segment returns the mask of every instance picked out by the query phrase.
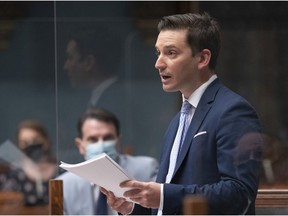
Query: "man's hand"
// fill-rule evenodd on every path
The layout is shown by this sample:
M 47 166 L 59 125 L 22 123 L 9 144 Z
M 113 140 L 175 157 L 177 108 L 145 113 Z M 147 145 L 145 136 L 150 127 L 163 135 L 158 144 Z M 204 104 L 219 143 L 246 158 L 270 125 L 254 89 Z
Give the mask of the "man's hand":
M 105 190 L 104 188 L 100 188 L 100 191 L 105 194 L 107 198 L 107 202 L 109 206 L 111 206 L 112 209 L 118 212 L 119 212 L 124 215 L 130 214 L 133 210 L 134 203 L 127 201 L 123 198 L 119 198 L 114 196 L 113 192 Z
M 133 180 L 128 180 L 130 181 L 122 182 L 119 187 L 127 187 L 131 189 L 127 191 L 123 195 L 128 198 L 132 201 L 144 207 L 149 208 L 159 208 L 160 202 L 161 185 L 159 183 L 151 182 L 141 182 Z
M 134 205 L 133 202 L 137 203 L 146 208 L 159 208 L 160 202 L 161 185 L 159 183 L 151 182 L 141 182 L 133 180 L 128 180 L 130 181 L 122 182 L 119 186 L 124 188 L 127 187 L 130 189 L 124 193 L 124 195 L 127 199 L 123 198 L 115 197 L 115 195 L 110 191 L 105 190 L 104 188 L 100 188 L 100 191 L 106 195 L 107 197 L 107 202 L 111 207 L 114 210 L 124 215 L 130 214 L 133 210 Z M 134 202 L 126 201 L 130 200 Z

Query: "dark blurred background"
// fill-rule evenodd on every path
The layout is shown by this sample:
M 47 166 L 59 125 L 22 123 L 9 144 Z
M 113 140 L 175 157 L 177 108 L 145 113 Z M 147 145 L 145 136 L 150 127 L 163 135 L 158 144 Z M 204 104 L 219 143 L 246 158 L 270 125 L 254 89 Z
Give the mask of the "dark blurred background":
M 14 141 L 17 124 L 24 119 L 37 119 L 44 123 L 51 137 L 58 159 L 67 162 L 77 162 L 82 160 L 74 144 L 76 133 L 76 121 L 85 109 L 91 93 L 87 90 L 74 89 L 70 84 L 67 75 L 62 69 L 66 56 L 65 52 L 69 33 L 75 26 L 85 23 L 99 23 L 109 26 L 122 40 L 123 65 L 125 85 L 125 101 L 120 105 L 125 107 L 125 111 L 119 116 L 122 126 L 122 142 L 123 152 L 128 146 L 135 155 L 148 155 L 159 158 L 162 137 L 169 122 L 179 108 L 180 95 L 176 93 L 167 93 L 163 92 L 159 77 L 154 65 L 156 59 L 154 45 L 157 34 L 156 26 L 161 16 L 179 13 L 206 11 L 219 20 L 222 30 L 222 46 L 217 68 L 218 75 L 226 85 L 249 100 L 258 112 L 263 125 L 264 133 L 277 144 L 265 143 L 274 150 L 264 154 L 275 164 L 280 164 L 279 172 L 288 172 L 284 161 L 287 157 L 288 123 L 288 104 L 287 100 L 288 90 L 287 51 L 288 39 L 288 1 L 255 2 L 245 1 L 241 2 L 229 1 L 222 2 L 212 1 L 147 1 L 143 2 L 123 1 L 90 1 L 86 2 L 76 1 L 39 1 L 24 2 L 8 1 L 0 3 L 0 116 L 0 142 L 10 139 Z

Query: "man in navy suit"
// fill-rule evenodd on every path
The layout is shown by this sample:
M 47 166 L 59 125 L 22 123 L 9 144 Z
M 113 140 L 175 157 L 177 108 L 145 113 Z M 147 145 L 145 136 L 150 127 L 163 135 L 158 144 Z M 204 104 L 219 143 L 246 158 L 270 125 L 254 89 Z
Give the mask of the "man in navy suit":
M 149 182 L 129 181 L 121 183 L 121 187 L 129 187 L 123 195 L 134 202 L 129 202 L 122 198 L 118 198 L 103 188 L 101 190 L 108 198 L 109 205 L 114 209 L 123 214 L 146 214 L 148 211 L 153 214 L 164 215 L 183 214 L 183 199 L 188 195 L 201 195 L 206 198 L 208 206 L 208 214 L 255 214 L 255 202 L 258 186 L 258 173 L 260 164 L 262 144 L 260 124 L 256 113 L 252 106 L 243 98 L 230 90 L 221 83 L 215 71 L 217 59 L 220 48 L 220 36 L 219 27 L 215 19 L 206 13 L 201 14 L 181 14 L 163 17 L 158 25 L 159 34 L 155 45 L 158 56 L 155 66 L 159 71 L 164 91 L 171 92 L 180 91 L 184 101 L 189 102 L 191 108 L 188 114 L 188 129 L 181 147 L 177 147 L 181 139 L 180 131 L 182 126 L 179 113 L 174 117 L 169 126 L 164 137 L 164 143 L 160 163 L 160 167 L 156 182 Z

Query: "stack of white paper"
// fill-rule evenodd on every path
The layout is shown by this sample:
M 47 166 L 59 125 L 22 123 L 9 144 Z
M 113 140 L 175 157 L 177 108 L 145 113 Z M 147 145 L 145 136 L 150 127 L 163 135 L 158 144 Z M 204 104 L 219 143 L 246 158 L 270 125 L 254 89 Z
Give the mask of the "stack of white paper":
M 126 172 L 123 168 L 118 165 L 114 160 L 109 157 L 106 153 L 103 153 L 92 159 L 76 164 L 68 164 L 61 161 L 60 167 L 75 174 L 84 178 L 91 182 L 96 184 L 104 188 L 109 191 L 113 192 L 115 196 L 119 197 L 123 197 L 123 193 L 129 189 L 127 188 L 120 188 L 119 184 L 124 181 L 132 179 Z

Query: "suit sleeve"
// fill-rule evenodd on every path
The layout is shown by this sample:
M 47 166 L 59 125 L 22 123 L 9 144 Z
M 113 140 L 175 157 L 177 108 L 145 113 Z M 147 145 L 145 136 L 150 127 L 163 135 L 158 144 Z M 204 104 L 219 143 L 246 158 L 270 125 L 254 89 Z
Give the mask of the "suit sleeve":
M 132 215 L 151 215 L 151 209 L 142 207 L 141 205 L 135 204 L 134 208 L 131 214 Z

